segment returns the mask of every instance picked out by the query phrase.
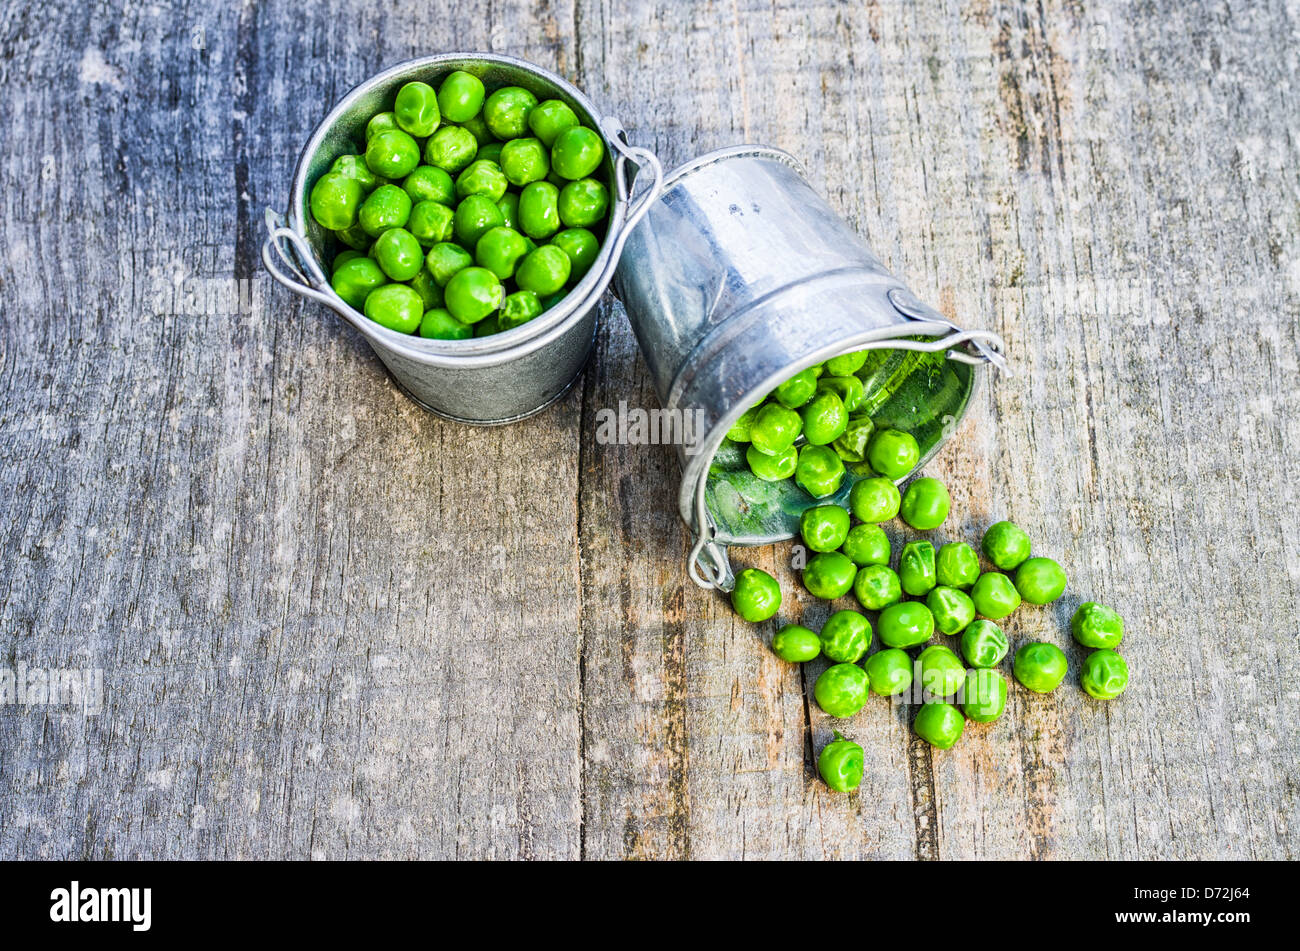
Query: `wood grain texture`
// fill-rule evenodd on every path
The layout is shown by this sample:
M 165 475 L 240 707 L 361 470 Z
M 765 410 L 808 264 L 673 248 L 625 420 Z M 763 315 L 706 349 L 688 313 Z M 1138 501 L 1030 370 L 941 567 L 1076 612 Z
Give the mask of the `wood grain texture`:
M 1295 109 L 1300 21 L 1288 3 L 705 2 L 455 3 L 0 7 L 0 120 L 9 133 L 0 204 L 0 666 L 103 667 L 106 707 L 89 719 L 60 707 L 0 708 L 0 854 L 6 857 L 945 858 L 1296 858 L 1300 556 L 1300 116 Z M 400 396 L 355 332 L 270 283 L 257 260 L 262 209 L 282 205 L 299 147 L 333 100 L 385 64 L 456 47 L 508 51 L 568 75 L 671 166 L 713 148 L 749 140 L 786 148 L 912 289 L 962 323 L 992 327 L 1008 338 L 1016 372 L 981 390 L 969 419 L 928 471 L 950 483 L 955 505 L 944 537 L 974 539 L 990 520 L 1012 516 L 1071 571 L 1062 603 L 1016 614 L 1010 635 L 1060 643 L 1072 661 L 1067 686 L 1044 698 L 1013 687 L 1006 715 L 938 754 L 911 736 L 908 710 L 876 701 L 847 723 L 832 724 L 810 699 L 820 662 L 792 669 L 766 649 L 772 626 L 748 626 L 686 578 L 674 459 L 665 448 L 598 444 L 595 413 L 620 401 L 651 408 L 657 400 L 618 303 L 607 302 L 595 361 L 580 387 L 545 415 L 505 429 L 470 430 L 432 418 Z M 1081 656 L 1065 629 L 1074 604 L 1095 596 L 1125 613 L 1133 684 L 1121 702 L 1093 703 L 1074 685 Z M 834 725 L 867 747 L 867 776 L 857 794 L 834 795 L 815 779 L 815 757 Z M 782 579 L 788 616 L 818 624 L 829 608 L 800 595 L 786 545 L 735 554 Z M 178 268 L 205 287 L 252 279 L 252 306 L 187 307 L 170 289 Z

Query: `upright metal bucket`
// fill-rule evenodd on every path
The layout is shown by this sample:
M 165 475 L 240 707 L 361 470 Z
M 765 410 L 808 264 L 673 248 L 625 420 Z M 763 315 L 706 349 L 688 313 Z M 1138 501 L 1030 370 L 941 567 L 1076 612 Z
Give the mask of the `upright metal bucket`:
M 798 162 L 776 149 L 740 146 L 709 153 L 669 174 L 659 199 L 629 235 L 613 280 L 666 411 L 693 415 L 677 447 L 683 472 L 679 493 L 679 511 L 696 536 L 688 567 L 697 584 L 729 590 L 733 582 L 725 546 L 771 544 L 794 536 L 801 513 L 812 504 L 845 500 L 856 476 L 851 475 L 832 499 L 814 500 L 790 481 L 765 482 L 750 474 L 739 447 L 724 437 L 743 412 L 792 375 L 841 353 L 869 349 L 873 351 L 861 372 L 871 417 L 879 424 L 911 432 L 919 442 L 923 462 L 935 453 L 963 416 L 984 364 L 1004 365 L 1001 338 L 987 331 L 964 331 L 920 301 L 880 263 L 863 241 L 810 186 Z
M 653 153 L 628 145 L 619 120 L 602 116 L 583 94 L 557 75 L 514 57 L 487 53 L 449 53 L 412 60 L 388 69 L 352 89 L 319 124 L 301 154 L 294 175 L 286 216 L 267 209 L 268 237 L 262 249 L 263 261 L 274 277 L 292 291 L 329 306 L 362 333 L 402 389 L 417 403 L 440 415 L 463 423 L 490 425 L 511 422 L 536 413 L 564 395 L 583 368 L 593 346 L 598 301 L 610 281 L 628 233 L 659 195 L 663 172 Z M 489 89 L 507 85 L 523 86 L 541 99 L 560 99 L 574 109 L 582 123 L 600 132 L 607 148 L 602 170 L 613 194 L 604 241 L 592 268 L 561 302 L 522 326 L 498 334 L 466 340 L 432 340 L 383 328 L 344 302 L 329 285 L 325 264 L 335 239 L 310 216 L 308 202 L 311 187 L 339 156 L 357 152 L 369 117 L 391 107 L 395 92 L 405 83 L 418 79 L 436 86 L 448 73 L 461 69 L 480 77 Z M 632 166 L 648 173 L 649 181 L 632 197 Z

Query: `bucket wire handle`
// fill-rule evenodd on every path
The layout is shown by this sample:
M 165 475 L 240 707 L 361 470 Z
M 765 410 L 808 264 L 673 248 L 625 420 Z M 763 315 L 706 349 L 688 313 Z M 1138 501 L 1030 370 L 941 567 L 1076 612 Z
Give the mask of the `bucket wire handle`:
M 338 302 L 335 297 L 318 289 L 329 285 L 304 240 L 286 225 L 282 216 L 269 207 L 265 214 L 268 236 L 262 246 L 262 259 L 266 268 L 279 283 L 295 293 L 312 298 L 337 310 Z M 285 244 L 292 246 L 291 252 Z
M 725 547 L 716 542 L 717 531 L 708 512 L 705 496 L 707 478 L 701 478 L 698 483 L 695 504 L 695 541 L 687 560 L 689 577 L 701 588 L 719 590 L 730 593 L 734 588 L 735 580 Z
M 938 311 L 922 302 L 906 289 L 895 287 L 888 292 L 887 296 L 890 302 L 899 313 L 911 320 L 938 322 L 953 328 L 954 334 L 944 340 L 945 345 L 949 347 L 968 342 L 976 349 L 978 356 L 950 349 L 948 355 L 950 359 L 973 365 L 989 363 L 1005 374 L 1012 375 L 1005 356 L 1006 345 L 997 334 L 987 331 L 963 331 Z
M 616 118 L 608 117 L 601 123 L 606 136 L 619 153 L 615 162 L 614 186 L 619 199 L 628 204 L 629 208 L 615 241 L 610 258 L 610 267 L 617 265 L 623 247 L 631 232 L 663 192 L 664 174 L 662 166 L 655 154 L 647 149 L 628 144 L 626 132 Z M 648 171 L 650 175 L 649 184 L 633 203 L 627 175 L 629 162 L 637 167 L 638 171 L 633 183 L 642 178 L 642 173 Z

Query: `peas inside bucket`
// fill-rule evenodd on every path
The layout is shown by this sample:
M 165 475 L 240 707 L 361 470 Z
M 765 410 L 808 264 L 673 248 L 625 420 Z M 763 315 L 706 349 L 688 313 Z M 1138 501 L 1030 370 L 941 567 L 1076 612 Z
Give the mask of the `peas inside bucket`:
M 881 474 L 898 481 L 929 459 L 963 416 L 974 388 L 973 366 L 949 359 L 944 352 L 925 352 L 884 346 L 859 352 L 865 361 L 852 374 L 854 390 L 859 381 L 863 392 L 846 412 L 846 432 L 818 451 L 833 456 L 843 465 L 843 476 L 837 488 L 827 496 L 812 494 L 825 488 L 806 478 L 804 486 L 791 477 L 773 478 L 774 473 L 757 474 L 765 460 L 736 423 L 770 405 L 783 406 L 800 400 L 801 393 L 781 402 L 776 388 L 733 419 L 723 420 L 730 426 L 709 461 L 705 495 L 708 511 L 717 530 L 716 540 L 723 544 L 763 544 L 797 535 L 801 515 L 813 506 L 831 503 L 846 506 L 853 485 L 860 480 Z M 910 435 L 917 444 L 917 461 L 902 474 L 876 472 L 866 457 L 869 443 L 890 430 Z M 815 385 L 818 392 L 835 391 L 837 378 L 830 376 L 823 363 L 813 365 L 822 368 Z M 802 456 L 811 444 L 802 432 L 792 448 Z M 810 406 L 816 393 L 800 404 L 800 409 Z M 812 368 L 806 368 L 793 375 L 796 380 Z

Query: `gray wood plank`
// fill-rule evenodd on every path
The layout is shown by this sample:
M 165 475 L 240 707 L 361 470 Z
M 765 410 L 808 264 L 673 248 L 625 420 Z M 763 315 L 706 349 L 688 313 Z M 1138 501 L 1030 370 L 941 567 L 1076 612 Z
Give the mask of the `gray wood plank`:
M 95 663 L 106 668 L 106 711 L 92 720 L 59 711 L 4 711 L 0 851 L 8 855 L 287 857 L 403 856 L 576 857 L 580 825 L 576 568 L 577 400 L 517 427 L 474 431 L 435 419 L 400 396 L 356 335 L 327 313 L 275 288 L 260 270 L 261 208 L 283 203 L 297 149 L 334 98 L 384 64 L 453 42 L 492 45 L 486 19 L 442 14 L 357 5 L 348 31 L 322 6 L 311 16 L 287 6 L 104 9 L 78 25 L 10 19 L 4 46 L 25 52 L 6 64 L 4 118 L 24 143 L 5 159 L 10 181 L 55 155 L 55 172 L 36 189 L 5 189 L 2 282 L 17 299 L 4 321 L 3 508 L 5 658 L 39 664 Z M 247 313 L 150 311 L 156 289 L 175 262 L 219 286 L 233 275 L 256 280 L 256 303 Z M 553 65 L 562 47 L 553 23 L 521 14 L 519 35 L 538 37 L 525 54 Z M 192 25 L 203 26 L 203 50 L 192 50 Z
M 806 694 L 821 665 L 781 670 L 763 648 L 775 622 L 745 635 L 718 601 L 689 590 L 658 626 L 636 611 L 614 630 L 587 626 L 589 685 L 593 637 L 627 667 L 661 669 L 662 639 L 686 630 L 688 741 L 650 735 L 656 765 L 689 758 L 689 838 L 662 840 L 659 855 L 1130 857 L 1294 856 L 1296 730 L 1284 712 L 1295 664 L 1294 482 L 1297 286 L 1291 265 L 1296 242 L 1295 115 L 1284 103 L 1295 65 L 1263 36 L 1293 29 L 1282 7 L 1127 7 L 871 4 L 861 8 L 707 4 L 662 23 L 656 4 L 589 5 L 607 27 L 601 57 L 636 48 L 638 68 L 605 75 L 630 127 L 673 162 L 740 140 L 788 148 L 891 265 L 954 318 L 1000 329 L 1012 344 L 1018 373 L 990 387 L 950 448 L 929 469 L 954 487 L 953 537 L 975 538 L 992 519 L 1015 516 L 1072 571 L 1071 595 L 1051 610 L 1025 609 L 1010 625 L 1015 643 L 1046 638 L 1068 649 L 1075 681 L 1083 652 L 1071 646 L 1065 623 L 1078 600 L 1105 598 L 1130 617 L 1134 685 L 1122 703 L 1102 706 L 1072 686 L 1044 699 L 1014 689 L 1007 716 L 940 754 L 909 738 L 908 714 L 876 701 L 846 726 L 868 749 L 868 775 L 857 797 L 834 797 L 811 778 L 810 759 L 835 726 L 812 703 L 802 744 L 797 689 Z M 656 513 L 673 508 L 672 486 L 646 486 L 644 450 L 594 447 L 600 480 L 583 484 L 592 509 L 582 537 L 629 525 L 640 538 L 598 542 L 635 576 L 658 579 L 659 553 L 641 556 Z M 662 786 L 643 791 L 628 781 L 595 798 L 610 827 L 598 854 L 640 854 L 616 834 L 662 818 Z M 608 340 L 589 407 L 612 404 L 633 383 L 642 406 L 655 403 L 630 347 Z M 614 713 L 599 716 L 588 701 L 586 746 L 643 751 L 648 731 Z M 612 568 L 585 558 L 588 603 L 616 616 Z M 682 701 L 661 695 L 641 721 L 664 723 Z M 797 576 L 782 569 L 789 620 L 799 616 Z M 744 564 L 782 565 L 780 550 L 739 554 Z M 687 545 L 674 522 L 667 550 L 680 558 Z M 596 846 L 589 788 L 587 846 Z M 690 82 L 666 80 L 687 62 Z

